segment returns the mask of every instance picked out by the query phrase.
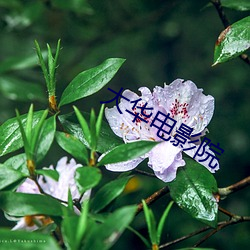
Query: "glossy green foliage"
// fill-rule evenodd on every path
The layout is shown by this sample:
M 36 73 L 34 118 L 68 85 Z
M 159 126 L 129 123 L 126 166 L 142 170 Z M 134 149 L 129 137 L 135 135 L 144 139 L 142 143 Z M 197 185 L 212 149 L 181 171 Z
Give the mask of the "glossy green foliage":
M 224 62 L 236 57 L 241 54 L 245 51 L 250 47 L 250 17 L 247 17 L 240 20 L 229 26 L 223 31 L 221 33 L 219 36 L 215 46 L 214 57 L 214 63 L 213 65 Z
M 63 214 L 63 210 L 67 208 L 66 207 L 56 200 L 48 196 L 47 196 L 36 194 L 17 193 L 13 192 L 1 192 L 0 195 L 0 208 L 7 213 L 12 216 L 38 215 L 40 214 L 56 216 L 62 216 Z
M 19 171 L 12 168 L 6 165 L 0 165 L 0 190 L 1 190 L 10 185 L 18 181 L 20 181 L 26 177 L 26 175 L 25 175 Z
M 34 32 L 39 36 L 46 34 L 47 41 L 55 41 L 58 37 L 63 37 L 63 49 L 59 64 L 53 56 L 54 52 L 48 45 L 48 53 L 41 53 L 43 58 L 48 57 L 47 77 L 49 94 L 55 92 L 55 71 L 58 64 L 56 98 L 62 94 L 59 121 L 56 116 L 45 120 L 36 149 L 36 157 L 39 163 L 34 175 L 42 175 L 57 180 L 59 175 L 57 171 L 40 168 L 56 162 L 63 153 L 56 145 L 47 153 L 51 146 L 55 135 L 59 146 L 83 165 L 76 170 L 74 178 L 80 195 L 92 188 L 90 199 L 90 213 L 85 204 L 80 204 L 70 188 L 66 187 L 68 194 L 68 204 L 62 204 L 49 196 L 21 194 L 7 194 L 2 191 L 14 190 L 27 176 L 26 155 L 20 153 L 22 149 L 14 156 L 13 152 L 23 145 L 22 140 L 17 140 L 12 134 L 11 126 L 15 128 L 15 119 L 6 131 L 0 130 L 0 152 L 4 163 L 0 167 L 0 194 L 0 207 L 11 215 L 44 214 L 52 213 L 53 224 L 40 228 L 40 232 L 48 234 L 45 244 L 0 244 L 0 249 L 56 249 L 60 248 L 94 250 L 113 248 L 118 249 L 135 249 L 138 244 L 131 233 L 126 234 L 117 245 L 113 246 L 124 230 L 133 219 L 136 207 L 117 209 L 122 204 L 136 204 L 165 185 L 161 180 L 147 176 L 138 176 L 139 183 L 136 192 L 123 194 L 129 177 L 122 177 L 114 181 L 110 181 L 116 174 L 93 167 L 88 167 L 92 155 L 96 161 L 101 153 L 106 153 L 99 165 L 132 159 L 144 153 L 145 148 L 126 144 L 112 132 L 108 124 L 102 120 L 103 106 L 98 116 L 92 110 L 90 115 L 82 112 L 85 122 L 76 119 L 76 114 L 65 114 L 71 107 L 61 107 L 78 100 L 77 106 L 84 110 L 89 110 L 88 106 L 99 108 L 100 100 L 109 100 L 105 97 L 107 90 L 90 97 L 79 100 L 93 94 L 103 87 L 112 75 L 108 68 L 95 75 L 97 69 L 107 63 L 110 59 L 93 69 L 89 68 L 109 56 L 128 58 L 128 62 L 118 76 L 112 81 L 116 90 L 121 88 L 134 90 L 145 85 L 151 90 L 165 81 L 169 82 L 176 77 L 176 73 L 181 71 L 182 76 L 189 76 L 208 93 L 216 97 L 217 109 L 210 128 L 212 142 L 219 137 L 221 145 L 228 145 L 220 162 L 221 169 L 226 166 L 226 171 L 219 171 L 216 175 L 222 186 L 228 185 L 239 176 L 243 176 L 247 162 L 248 145 L 243 138 L 248 138 L 246 129 L 248 109 L 247 72 L 236 60 L 225 70 L 226 65 L 213 69 L 208 68 L 211 52 L 212 41 L 221 25 L 215 9 L 199 13 L 203 1 L 177 1 L 173 4 L 169 1 L 114 1 L 62 0 L 27 1 L 19 0 L 0 0 L 1 14 L 1 59 L 8 58 L 11 53 L 18 55 L 14 58 L 0 62 L 0 91 L 4 97 L 1 102 L 1 114 L 2 122 L 11 114 L 16 106 L 23 114 L 27 104 L 10 101 L 42 100 L 43 90 L 40 85 L 29 84 L 42 82 L 42 73 L 29 68 L 39 64 L 34 52 L 32 58 L 26 57 L 33 48 Z M 189 162 L 186 167 L 179 169 L 177 178 L 170 186 L 171 194 L 180 207 L 196 218 L 212 226 L 216 226 L 217 206 L 212 193 L 217 192 L 217 187 L 212 175 L 198 164 L 192 172 Z M 177 216 L 166 225 L 166 220 L 170 207 L 168 206 L 161 216 L 160 212 L 167 204 L 158 197 L 155 205 L 147 207 L 151 214 L 146 219 L 150 228 L 151 241 L 158 244 L 164 227 L 166 233 L 162 238 L 164 242 L 173 240 L 167 236 L 181 235 L 197 230 L 193 217 L 183 219 L 183 212 L 178 210 L 173 212 Z M 230 241 L 224 241 L 222 237 L 219 243 L 221 249 L 248 249 L 240 243 L 248 240 L 247 234 L 233 234 L 227 228 Z M 249 0 L 221 0 L 223 6 L 239 10 L 249 10 Z M 144 217 L 139 215 L 134 222 L 133 227 L 142 233 L 141 237 L 148 249 L 152 248 L 146 238 Z M 36 239 L 33 233 L 6 232 L 0 231 L 0 235 L 5 239 Z M 237 20 L 246 13 L 225 10 L 231 20 Z M 34 127 L 34 119 L 29 121 L 28 132 L 30 140 L 34 135 L 31 131 Z M 60 247 L 51 241 L 52 235 L 59 238 Z M 237 211 L 237 203 L 234 208 L 230 200 L 230 211 Z M 241 232 L 245 232 L 246 223 L 241 223 Z M 247 210 L 247 202 L 242 203 L 240 208 Z M 227 31 L 218 39 L 222 44 Z M 83 69 L 89 69 L 81 73 L 74 79 L 75 74 Z M 237 159 L 237 170 L 235 167 L 236 155 L 245 154 Z M 230 121 L 225 120 L 226 114 L 230 114 Z M 141 164 L 142 169 L 147 166 L 146 161 Z M 6 218 L 1 216 L 1 222 L 6 223 Z M 208 245 L 213 247 L 212 236 Z M 65 91 L 65 85 L 73 79 Z M 12 153 L 7 161 L 6 153 Z M 206 85 L 201 86 L 204 76 Z M 24 54 L 20 59 L 18 50 Z M 160 219 L 157 227 L 155 217 Z M 240 91 L 240 86 L 244 86 L 244 92 Z M 97 220 L 98 216 L 102 216 L 103 220 Z M 232 113 L 235 121 L 231 123 Z M 236 199 L 240 200 L 241 191 Z M 102 184 L 98 186 L 103 175 Z M 241 37 L 236 32 L 235 37 Z M 44 103 L 41 108 L 47 108 Z
M 98 66 L 82 72 L 75 77 L 69 84 L 63 93 L 60 102 L 60 106 L 70 103 L 85 97 L 93 94 L 100 90 L 103 87 L 112 79 L 125 60 L 118 58 L 112 58 L 106 60 Z
M 59 173 L 55 170 L 49 169 L 38 169 L 40 170 L 36 170 L 36 172 L 37 174 L 45 176 L 50 178 L 56 181 L 58 181 L 59 177 Z
M 143 202 L 143 208 L 146 221 L 148 229 L 148 231 L 150 239 L 152 245 L 154 244 L 158 244 L 157 239 L 157 235 L 156 222 L 155 217 L 152 210 L 148 208 L 148 207 L 145 201 L 143 199 L 142 204 Z
M 48 92 L 49 96 L 55 96 L 56 85 L 55 72 L 56 74 L 57 62 L 58 58 L 60 49 L 60 40 L 59 38 L 57 45 L 55 56 L 52 55 L 52 52 L 49 44 L 47 44 L 48 56 L 47 55 L 48 60 L 47 67 L 45 61 L 45 60 L 43 57 L 42 52 L 39 45 L 37 41 L 35 41 L 35 45 L 39 62 L 41 66 L 44 76 Z
M 217 184 L 215 179 L 213 175 L 203 166 L 193 160 L 189 159 L 186 162 L 186 166 L 178 170 L 176 179 L 169 183 L 170 195 L 178 205 L 181 208 L 195 218 L 213 227 L 216 227 L 217 223 L 218 205 L 214 196 L 218 191 Z
M 78 216 L 71 216 L 65 218 L 62 223 L 62 229 L 63 239 L 67 248 L 67 249 L 71 250 L 75 250 L 79 249 L 77 247 L 78 243 L 76 241 L 77 226 L 79 222 L 79 220 Z
M 28 175 L 29 173 L 26 164 L 26 156 L 23 152 L 23 154 L 19 154 L 9 158 L 9 159 L 4 162 L 4 165 L 7 166 L 8 166 L 8 168 L 17 170 L 25 175 Z
M 34 116 L 33 108 L 33 104 L 31 104 L 27 116 L 27 121 L 24 127 L 19 113 L 17 109 L 16 111 L 17 119 L 22 137 L 25 152 L 27 159 L 27 160 L 31 160 L 34 161 L 38 160 L 37 153 L 38 144 L 41 145 L 42 150 L 41 157 L 42 158 L 46 153 L 48 149 L 47 150 L 47 145 L 50 146 L 51 144 L 51 140 L 40 143 L 45 138 L 49 139 L 52 137 L 52 141 L 54 137 L 55 127 L 55 120 L 52 124 L 52 136 L 51 135 L 51 126 L 49 126 L 45 127 L 45 120 L 48 114 L 48 110 L 44 110 L 44 111 L 41 117 L 38 122 L 34 127 L 32 126 L 33 122 L 33 114 Z M 52 116 L 52 120 L 53 122 L 53 118 Z M 45 134 L 41 133 L 45 132 Z
M 91 205 L 91 207 L 94 212 L 98 212 L 100 211 L 108 205 L 116 198 L 122 193 L 128 181 L 132 176 L 128 176 L 126 177 L 122 177 L 115 180 L 111 181 L 98 190 L 93 199 Z
M 116 210 L 106 218 L 106 219 L 101 225 L 97 224 L 91 227 L 89 234 L 88 234 L 86 239 L 86 243 L 83 248 L 84 250 L 95 249 L 100 249 L 105 250 L 110 248 L 117 240 L 126 228 L 131 222 L 134 218 L 137 207 L 135 206 L 127 206 Z
M 18 123 L 17 118 L 12 118 L 3 123 L 0 127 L 0 156 L 1 156 L 14 151 L 22 147 L 23 143 L 21 135 L 19 128 L 19 124 Z M 44 111 L 37 111 L 39 112 L 34 112 L 32 126 L 34 127 L 38 122 L 42 116 L 43 112 Z M 22 123 L 25 125 L 27 118 L 27 114 L 20 116 Z
M 116 136 L 111 129 L 107 123 L 108 122 L 102 121 L 102 125 L 100 130 L 99 139 L 97 145 L 97 152 L 103 153 L 108 151 L 117 146 L 123 144 L 123 143 L 122 139 Z M 85 136 L 83 132 L 81 127 L 77 121 L 76 117 L 72 114 L 67 114 L 69 115 L 62 115 L 58 117 L 60 121 L 68 132 L 73 135 L 81 141 L 86 147 L 90 148 L 88 141 Z M 83 112 L 84 117 L 88 120 L 90 117 L 88 113 Z
M 98 164 L 99 166 L 107 164 L 115 163 L 120 162 L 131 160 L 139 157 L 142 156 L 148 152 L 155 146 L 159 143 L 158 142 L 150 141 L 135 141 L 137 142 L 132 142 L 127 144 L 123 144 L 116 147 L 103 156 Z
M 173 204 L 173 201 L 170 202 L 168 206 L 167 206 L 160 219 L 158 226 L 156 224 L 156 220 L 153 212 L 148 206 L 144 200 L 142 200 L 143 208 L 146 221 L 148 229 L 149 237 L 150 237 L 151 245 L 157 245 L 157 247 L 160 243 L 162 233 L 165 222 L 168 216 L 170 210 Z M 141 239 L 144 241 L 145 241 L 143 238 Z
M 82 164 L 88 165 L 89 162 L 88 157 L 88 153 L 85 145 L 78 139 L 74 136 L 67 133 L 61 132 L 56 132 L 56 139 L 61 148 L 65 150 L 65 151 L 69 153 Z
M 45 157 L 49 150 L 53 142 L 55 136 L 56 128 L 56 118 L 57 117 L 53 116 L 44 121 L 44 122 L 39 139 L 37 149 L 37 161 L 39 162 Z
M 62 223 L 62 232 L 65 244 L 68 250 L 69 249 L 75 250 L 80 249 L 81 244 L 82 246 L 82 241 L 87 229 L 88 223 L 88 214 L 89 210 L 88 205 L 88 201 L 84 201 L 82 209 L 81 214 L 80 216 L 75 216 L 77 215 L 65 217 Z
M 81 167 L 76 170 L 75 178 L 78 189 L 81 194 L 82 194 L 89 189 L 90 189 L 96 186 L 100 181 L 102 177 L 102 175 L 100 169 L 93 167 Z

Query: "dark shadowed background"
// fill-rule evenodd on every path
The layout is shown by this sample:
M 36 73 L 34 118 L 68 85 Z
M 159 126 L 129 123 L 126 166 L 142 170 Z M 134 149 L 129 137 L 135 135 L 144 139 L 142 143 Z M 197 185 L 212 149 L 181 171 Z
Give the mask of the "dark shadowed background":
M 0 124 L 15 115 L 15 108 L 26 114 L 31 101 L 35 104 L 35 110 L 46 108 L 43 94 L 28 96 L 29 100 L 25 101 L 20 96 L 8 91 L 9 81 L 16 81 L 19 87 L 25 86 L 26 82 L 42 86 L 46 95 L 45 86 L 41 70 L 38 66 L 26 68 L 24 63 L 24 69 L 16 69 L 6 66 L 8 60 L 26 59 L 35 54 L 34 39 L 38 41 L 42 49 L 46 49 L 46 42 L 55 48 L 58 38 L 62 43 L 62 49 L 59 58 L 59 67 L 57 73 L 57 95 L 59 99 L 65 87 L 78 73 L 99 64 L 107 58 L 116 57 L 126 58 L 125 63 L 108 86 L 117 91 L 122 87 L 137 91 L 140 86 L 147 86 L 152 90 L 156 85 L 163 86 L 163 83 L 170 83 L 177 78 L 190 79 L 207 94 L 215 97 L 215 110 L 213 118 L 208 128 L 210 132 L 208 136 L 215 143 L 219 142 L 225 151 L 220 160 L 221 169 L 214 175 L 220 188 L 238 181 L 250 174 L 249 145 L 250 134 L 249 130 L 250 116 L 249 106 L 250 102 L 249 66 L 238 58 L 212 68 L 214 44 L 223 27 L 215 9 L 211 6 L 206 8 L 208 1 L 154 0 L 108 0 L 104 1 L 92 0 L 43 0 L 12 0 L 6 1 L 0 0 Z M 246 249 L 249 245 L 250 224 L 246 223 L 229 227 L 212 237 L 202 246 L 225 250 Z M 175 205 L 167 221 L 162 239 L 163 243 L 184 235 L 204 226 L 190 217 Z M 159 179 L 155 180 L 148 177 L 138 177 L 139 184 L 135 191 L 123 195 L 117 205 L 137 203 L 164 185 Z M 221 206 L 236 214 L 250 215 L 249 192 L 244 190 L 236 193 L 221 202 Z M 100 92 L 75 104 L 80 110 L 89 111 L 92 106 L 99 111 L 101 100 L 110 100 L 112 95 L 105 86 Z M 126 232 L 112 249 L 145 249 L 137 237 Z M 39 167 L 55 164 L 65 153 L 54 143 L 46 158 Z M 152 207 L 158 218 L 170 200 L 167 196 L 155 203 Z M 250 12 L 238 12 L 226 9 L 226 13 L 232 23 L 248 15 Z M 134 227 L 147 235 L 143 213 L 135 219 Z M 197 237 L 170 249 L 185 246 L 190 246 L 199 239 Z M 2 215 L 1 226 L 13 226 Z M 117 174 L 104 171 L 106 178 L 115 178 Z M 62 112 L 73 112 L 72 106 L 62 107 Z M 221 221 L 227 217 L 220 216 Z M 147 166 L 145 162 L 141 167 Z

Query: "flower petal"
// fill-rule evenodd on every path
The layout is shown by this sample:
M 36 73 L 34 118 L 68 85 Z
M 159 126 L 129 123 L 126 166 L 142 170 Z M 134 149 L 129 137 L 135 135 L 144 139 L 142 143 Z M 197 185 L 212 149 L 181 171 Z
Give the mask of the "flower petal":
M 22 217 L 17 223 L 11 230 L 13 231 L 18 230 L 29 231 L 31 231 L 29 232 L 34 231 L 38 229 L 38 226 L 34 225 L 33 226 L 29 226 L 26 224 L 25 217 Z
M 40 178 L 39 181 L 40 185 L 45 189 L 44 191 L 56 198 L 66 201 L 67 201 L 68 197 L 68 190 L 70 189 L 72 196 L 73 199 L 79 198 L 80 194 L 77 188 L 76 183 L 74 177 L 76 169 L 82 165 L 76 163 L 74 159 L 70 159 L 69 163 L 67 157 L 62 157 L 58 162 L 56 168 L 59 174 L 59 178 L 57 182 L 52 179 L 48 177 L 44 177 L 45 181 L 44 183 Z
M 135 103 L 136 102 L 132 103 L 122 98 L 120 103 L 119 107 L 122 113 L 120 114 L 116 106 L 110 109 L 106 108 L 105 111 L 105 115 L 111 128 L 116 135 L 123 138 L 124 142 L 128 142 L 138 140 L 147 140 L 151 139 L 156 136 L 150 132 L 150 122 L 147 123 L 139 119 L 135 123 L 134 118 L 135 118 L 134 114 L 142 112 L 136 108 L 132 109 Z M 134 101 L 138 100 L 141 98 L 140 102 L 141 106 L 147 102 L 147 107 L 152 108 L 152 97 L 149 89 L 145 88 L 140 88 L 141 93 L 146 93 L 145 98 L 143 95 L 140 97 L 135 93 L 129 90 L 126 90 L 121 94 L 129 99 L 129 100 Z M 140 106 L 139 101 L 135 107 Z M 147 114 L 150 115 L 150 110 Z
M 183 122 L 188 126 L 194 129 L 193 133 L 198 133 L 204 130 L 210 121 L 212 117 L 214 110 L 214 99 L 211 95 L 207 95 L 207 96 L 202 93 L 203 89 L 198 89 L 196 85 L 191 81 L 185 81 L 182 79 L 177 79 L 169 85 L 165 85 L 164 88 L 159 87 L 155 87 L 153 94 L 154 98 L 158 101 L 158 105 L 164 107 L 166 110 L 166 112 L 171 114 L 171 117 L 177 121 L 176 127 L 178 128 Z
M 149 160 L 148 165 L 154 170 L 155 174 L 157 177 L 165 182 L 169 182 L 175 179 L 176 177 L 177 168 L 185 165 L 185 161 L 182 159 L 181 150 L 180 148 L 174 146 L 169 142 L 162 142 L 153 148 L 149 153 Z
M 32 180 L 28 178 L 17 188 L 17 190 L 15 191 L 22 193 L 38 194 L 40 194 L 40 192 L 35 182 Z
M 119 106 L 120 110 L 121 110 L 122 114 L 119 113 L 117 108 L 116 106 L 112 108 L 108 109 L 107 107 L 105 110 L 105 114 L 106 118 L 108 121 L 111 128 L 116 135 L 123 138 L 125 134 L 132 140 L 134 140 L 138 138 L 138 136 L 133 132 L 131 128 L 134 127 L 134 123 L 132 122 L 133 118 L 127 111 L 126 113 L 126 109 L 130 110 L 130 106 L 128 101 L 122 98 L 121 99 Z M 122 95 L 130 100 L 134 100 L 139 99 L 139 96 L 133 92 L 129 90 L 125 90 L 122 94 Z
M 205 160 L 205 159 L 207 156 L 207 154 L 205 153 L 203 155 L 198 157 L 197 155 L 195 158 L 195 160 L 199 163 L 207 168 L 211 173 L 215 173 L 218 169 L 219 171 L 219 163 L 217 159 L 214 159 L 212 160 L 211 157 L 207 157 L 209 158 Z M 185 151 L 184 151 L 186 154 L 193 158 L 197 150 L 197 148 L 194 149 Z M 211 155 L 215 156 L 215 155 L 210 149 L 209 151 L 209 146 L 206 146 L 205 148 L 205 152 L 208 152 L 208 150 Z M 209 166 L 211 159 L 213 165 L 211 166 L 217 166 L 213 168 L 212 168 Z M 203 161 L 200 161 L 201 160 Z

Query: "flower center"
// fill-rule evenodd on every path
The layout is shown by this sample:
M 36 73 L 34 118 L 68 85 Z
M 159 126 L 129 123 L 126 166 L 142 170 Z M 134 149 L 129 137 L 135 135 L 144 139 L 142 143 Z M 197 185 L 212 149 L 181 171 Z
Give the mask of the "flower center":
M 175 118 L 177 116 L 177 120 L 179 120 L 178 118 L 181 118 L 185 120 L 182 122 L 186 122 L 189 117 L 187 108 L 189 105 L 189 104 L 185 102 L 186 103 L 180 103 L 176 98 L 175 100 L 171 105 L 170 114 L 171 112 L 171 118 Z

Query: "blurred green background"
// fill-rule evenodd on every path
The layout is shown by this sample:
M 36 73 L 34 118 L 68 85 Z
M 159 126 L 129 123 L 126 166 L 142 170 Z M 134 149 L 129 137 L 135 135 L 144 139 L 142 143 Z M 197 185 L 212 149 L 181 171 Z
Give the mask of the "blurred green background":
M 122 87 L 137 91 L 140 86 L 147 86 L 152 90 L 155 85 L 163 86 L 163 82 L 170 83 L 177 78 L 189 79 L 196 83 L 199 88 L 203 88 L 205 93 L 215 97 L 215 111 L 214 116 L 208 128 L 210 132 L 208 136 L 214 143 L 218 142 L 225 151 L 220 160 L 221 168 L 215 175 L 220 188 L 238 181 L 250 174 L 249 146 L 248 141 L 250 137 L 249 129 L 250 115 L 249 107 L 250 101 L 249 66 L 237 58 L 227 63 L 212 68 L 214 44 L 223 27 L 215 9 L 211 7 L 204 8 L 209 1 L 153 0 L 108 0 L 104 1 L 92 0 L 0 0 L 0 118 L 0 124 L 15 115 L 15 107 L 22 113 L 26 113 L 31 102 L 35 103 L 35 110 L 46 108 L 46 90 L 41 70 L 38 66 L 33 41 L 37 40 L 44 50 L 48 42 L 55 49 L 58 38 L 62 39 L 62 48 L 59 58 L 59 67 L 57 73 L 57 94 L 58 100 L 69 82 L 80 72 L 97 65 L 109 57 L 121 57 L 127 60 L 109 85 L 111 89 L 118 90 Z M 206 242 L 202 246 L 228 250 L 247 249 L 249 245 L 250 223 L 243 223 L 223 230 Z M 195 221 L 175 205 L 168 219 L 162 241 L 166 242 L 205 226 Z M 137 203 L 164 185 L 161 181 L 148 177 L 138 177 L 139 185 L 135 191 L 123 195 L 118 204 Z M 250 195 L 247 189 L 234 194 L 219 204 L 235 214 L 250 215 Z M 113 96 L 106 87 L 98 93 L 76 103 L 80 110 L 89 111 L 92 106 L 99 111 L 101 100 L 109 100 Z M 145 249 L 137 237 L 126 232 L 112 249 Z M 52 149 L 40 167 L 56 163 L 65 153 L 54 143 Z M 166 196 L 152 206 L 158 219 L 169 200 Z M 250 12 L 239 12 L 226 9 L 226 13 L 232 23 L 248 15 Z M 143 215 L 141 214 L 135 219 L 134 226 L 147 235 Z M 197 237 L 168 249 L 193 245 L 199 238 Z M 61 113 L 72 112 L 72 106 L 62 107 Z M 115 178 L 117 174 L 104 171 L 106 178 Z M 35 92 L 22 94 L 23 90 L 33 88 Z M 1 225 L 10 225 L 5 219 L 1 216 Z M 145 162 L 140 168 L 146 167 Z M 219 219 L 226 219 L 223 215 Z

